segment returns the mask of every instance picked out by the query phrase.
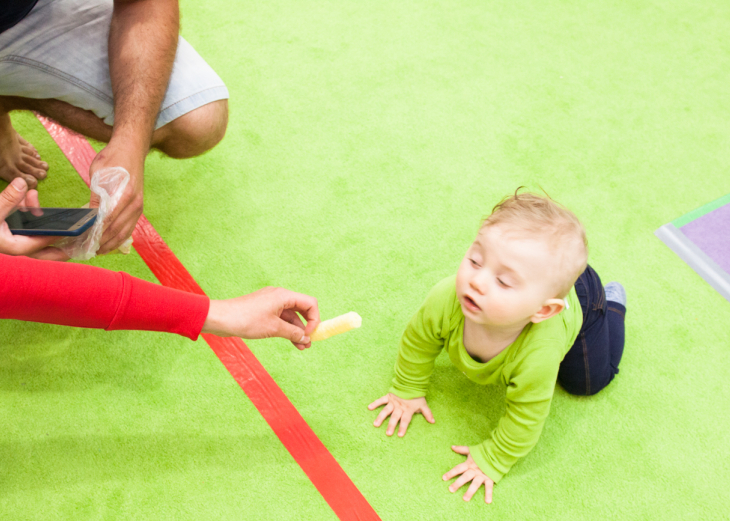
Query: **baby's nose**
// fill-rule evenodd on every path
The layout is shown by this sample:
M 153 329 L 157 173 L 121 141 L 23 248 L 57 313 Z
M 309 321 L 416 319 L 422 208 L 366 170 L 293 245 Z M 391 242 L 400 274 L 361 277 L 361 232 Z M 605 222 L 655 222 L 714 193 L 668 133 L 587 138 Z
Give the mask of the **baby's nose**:
M 470 286 L 481 295 L 485 295 L 486 284 L 484 278 L 477 275 L 470 280 Z

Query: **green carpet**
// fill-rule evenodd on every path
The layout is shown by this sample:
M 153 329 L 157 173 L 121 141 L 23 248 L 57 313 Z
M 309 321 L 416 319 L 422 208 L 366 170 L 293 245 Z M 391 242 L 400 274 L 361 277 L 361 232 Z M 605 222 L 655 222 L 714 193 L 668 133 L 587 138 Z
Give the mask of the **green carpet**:
M 282 340 L 252 341 L 250 347 L 383 519 L 728 519 L 727 491 L 730 487 L 730 386 L 730 305 L 652 234 L 661 225 L 730 192 L 730 98 L 730 6 L 725 2 L 479 2 L 270 2 L 248 5 L 214 0 L 182 3 L 182 33 L 226 81 L 231 93 L 228 136 L 214 151 L 193 160 L 175 161 L 154 153 L 147 161 L 145 214 L 206 292 L 219 299 L 249 292 L 265 285 L 277 285 L 317 296 L 325 319 L 352 310 L 363 316 L 363 328 L 299 352 Z M 5 321 L 0 325 L 0 519 L 336 519 L 333 513 L 204 342 L 139 332 L 102 332 Z M 493 505 L 484 505 L 482 490 L 469 505 L 448 490 L 440 475 L 462 460 L 449 446 L 482 441 L 504 410 L 502 389 L 471 384 L 443 357 L 439 359 L 428 399 L 437 424 L 417 418 L 404 439 L 388 439 L 365 406 L 389 388 L 400 333 L 433 284 L 455 271 L 482 218 L 500 198 L 521 185 L 544 190 L 576 212 L 587 226 L 591 263 L 605 281 L 621 280 L 628 292 L 627 341 L 620 373 L 607 389 L 590 399 L 571 396 L 558 388 L 540 443 L 496 486 Z M 52 166 L 40 189 L 42 205 L 79 205 L 88 200 L 84 186 L 33 116 L 18 114 L 12 120 Z M 93 264 L 155 280 L 135 253 L 94 260 Z

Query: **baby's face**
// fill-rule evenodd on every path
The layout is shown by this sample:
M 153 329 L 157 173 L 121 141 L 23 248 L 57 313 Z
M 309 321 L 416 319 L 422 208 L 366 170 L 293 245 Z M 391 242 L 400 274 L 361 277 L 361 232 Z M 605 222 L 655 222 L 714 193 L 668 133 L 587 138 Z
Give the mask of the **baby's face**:
M 529 322 L 531 317 L 542 308 L 545 301 L 554 297 L 556 265 L 554 257 L 545 241 L 512 231 L 507 225 L 495 225 L 482 228 L 476 239 L 467 252 L 457 272 L 456 290 L 462 310 L 466 318 L 487 327 L 507 327 Z

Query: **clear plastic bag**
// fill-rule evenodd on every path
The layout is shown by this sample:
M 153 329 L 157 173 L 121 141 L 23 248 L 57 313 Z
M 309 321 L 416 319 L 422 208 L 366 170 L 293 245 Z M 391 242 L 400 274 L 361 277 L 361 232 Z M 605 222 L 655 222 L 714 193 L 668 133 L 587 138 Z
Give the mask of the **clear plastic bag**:
M 93 174 L 90 187 L 91 191 L 99 196 L 100 201 L 96 221 L 86 232 L 77 237 L 68 237 L 53 245 L 59 248 L 72 259 L 83 260 L 88 260 L 94 257 L 99 248 L 105 220 L 112 212 L 121 198 L 130 179 L 130 175 L 127 170 L 121 167 L 112 167 L 97 171 Z M 117 250 L 124 254 L 130 254 L 132 243 L 131 236 Z

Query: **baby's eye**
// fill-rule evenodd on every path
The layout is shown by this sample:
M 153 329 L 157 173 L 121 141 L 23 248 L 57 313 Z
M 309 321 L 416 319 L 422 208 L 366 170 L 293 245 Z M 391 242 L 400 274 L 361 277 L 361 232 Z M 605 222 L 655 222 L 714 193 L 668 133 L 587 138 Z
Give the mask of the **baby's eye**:
M 471 264 L 473 265 L 471 266 L 477 267 L 478 269 L 479 265 L 474 259 L 469 259 Z
M 498 282 L 502 287 L 508 288 L 511 287 L 504 282 L 504 281 L 499 278 L 497 278 Z

